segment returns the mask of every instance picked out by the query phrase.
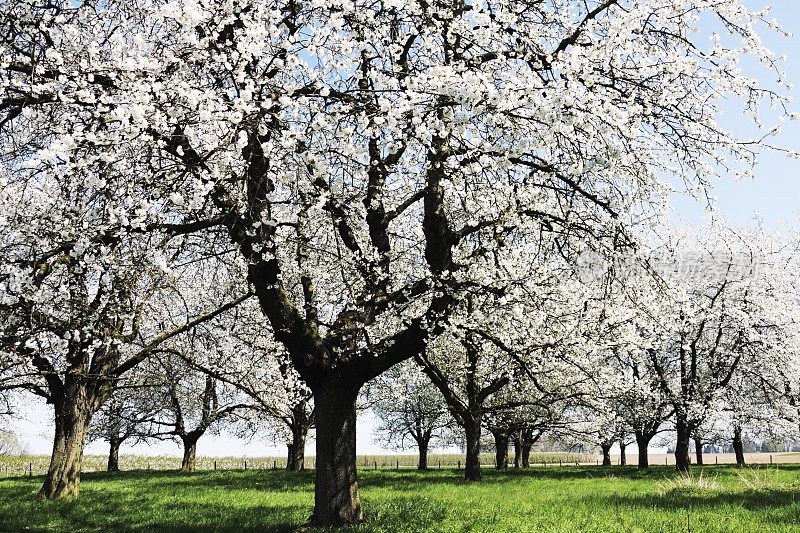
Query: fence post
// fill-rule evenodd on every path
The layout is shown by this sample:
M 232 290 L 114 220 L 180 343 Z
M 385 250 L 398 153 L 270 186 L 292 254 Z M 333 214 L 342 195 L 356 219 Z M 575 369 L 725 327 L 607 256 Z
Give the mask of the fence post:
M 459 459 L 458 464 L 458 468 L 460 471 L 461 467 L 461 462 Z
M 217 469 L 217 462 L 218 461 L 214 460 L 214 471 L 218 470 Z
M 397 460 L 396 463 L 396 468 L 399 472 L 399 460 Z
M 559 465 L 560 467 L 564 465 L 562 465 L 562 460 L 563 459 L 559 458 Z
M 716 465 L 720 464 L 718 462 L 718 456 L 715 455 L 715 465 Z
M 244 464 L 244 469 L 246 472 L 247 468 L 247 462 L 245 459 Z
M 374 469 L 377 470 L 377 461 L 374 461 Z
M 441 470 L 441 460 L 439 460 L 438 463 L 438 469 Z
M 769 457 L 770 459 L 770 466 L 773 462 L 772 455 L 771 453 Z
M 665 465 L 668 465 L 668 457 L 669 456 L 665 457 Z
M 29 477 L 32 477 L 32 463 L 29 463 Z
M 276 470 L 277 468 L 276 460 L 273 460 L 273 470 Z

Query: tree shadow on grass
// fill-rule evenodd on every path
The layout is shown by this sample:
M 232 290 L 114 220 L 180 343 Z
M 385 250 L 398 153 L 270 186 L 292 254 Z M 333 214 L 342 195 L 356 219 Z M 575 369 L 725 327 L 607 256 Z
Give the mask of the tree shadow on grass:
M 134 526 L 123 526 L 119 524 L 109 527 L 107 523 L 99 523 L 96 531 L 147 532 L 196 532 L 200 531 L 229 532 L 285 532 L 296 531 L 310 515 L 310 509 L 305 505 L 283 505 L 279 506 L 265 505 L 252 506 L 246 509 L 236 506 L 214 505 L 209 506 L 205 505 L 202 509 L 202 513 L 199 517 L 196 508 L 192 509 L 190 515 L 193 521 L 189 522 L 179 518 L 171 519 L 154 516 Z
M 231 490 L 244 489 L 255 489 L 279 492 L 290 490 L 312 490 L 314 480 L 314 470 L 288 471 L 281 469 L 254 469 L 250 470 L 232 470 L 200 471 L 189 473 L 173 470 L 131 470 L 112 473 L 102 472 L 82 473 L 82 480 L 94 483 L 140 481 L 152 486 L 226 488 Z M 486 466 L 482 467 L 482 484 L 496 484 L 518 479 L 536 479 L 564 481 L 596 478 L 645 479 L 661 480 L 675 474 L 674 466 L 655 465 L 647 469 L 639 469 L 635 466 L 621 467 L 617 466 L 609 467 L 565 465 L 561 466 L 536 466 L 529 468 L 498 470 Z M 359 485 L 385 487 L 390 486 L 408 488 L 432 484 L 469 485 L 475 483 L 464 480 L 463 471 L 452 468 L 439 469 L 433 468 L 426 471 L 411 469 L 390 470 L 386 469 L 364 469 L 359 471 Z M 734 475 L 736 467 L 728 465 L 710 466 L 698 467 L 702 471 Z M 42 482 L 42 477 L 2 478 L 7 481 Z M 800 474 L 800 465 L 782 465 L 781 470 L 793 470 Z M 693 472 L 699 471 L 694 467 Z
M 40 521 L 35 514 L 22 517 L 0 517 L 0 531 L 45 531 L 49 533 L 68 532 L 119 532 L 123 533 L 148 532 L 280 532 L 296 531 L 308 516 L 309 510 L 306 506 L 257 506 L 249 508 L 245 513 L 240 507 L 213 505 L 208 505 L 193 509 L 191 513 L 182 513 L 174 517 L 169 516 L 170 508 L 166 507 L 148 508 L 151 514 L 141 517 L 139 513 L 131 514 L 122 509 L 102 509 L 107 514 L 100 514 L 101 509 L 90 505 L 81 507 L 80 511 L 67 512 L 59 511 L 57 517 L 49 516 Z M 299 514 L 297 521 L 290 518 Z M 167 517 L 163 516 L 163 511 L 167 511 Z
M 740 508 L 749 512 L 761 512 L 770 523 L 800 525 L 800 492 L 795 488 L 782 488 L 780 489 L 771 489 L 736 491 L 712 491 L 672 490 L 662 494 L 642 494 L 638 495 L 618 494 L 611 496 L 596 496 L 592 498 L 597 505 L 667 512 L 696 512 L 725 513 L 725 509 Z
M 0 487 L 0 531 L 69 532 L 75 531 L 92 532 L 118 531 L 123 533 L 168 531 L 173 532 L 211 531 L 228 532 L 277 532 L 296 531 L 310 516 L 313 490 L 309 473 L 283 473 L 253 471 L 227 479 L 212 475 L 165 472 L 127 472 L 112 474 L 92 474 L 84 477 L 83 491 L 78 499 L 40 502 L 33 499 L 39 485 L 35 479 L 22 478 L 9 480 Z M 448 517 L 448 504 L 419 494 L 382 495 L 373 499 L 364 493 L 364 506 L 368 521 L 367 530 L 392 531 L 424 531 L 433 528 Z M 203 500 L 204 485 L 212 492 L 221 486 L 237 489 L 264 489 L 253 482 L 273 476 L 279 480 L 269 485 L 273 491 L 284 482 L 309 496 L 307 504 L 299 504 L 291 497 L 273 504 L 265 503 L 257 496 L 243 501 L 228 492 L 230 504 Z M 189 483 L 189 491 L 169 487 L 170 482 Z M 426 488 L 425 480 L 416 479 L 416 491 Z M 357 526 L 343 531 L 364 531 L 364 526 Z
M 518 480 L 552 480 L 561 481 L 590 479 L 594 478 L 601 479 L 611 477 L 627 479 L 662 479 L 667 472 L 674 473 L 674 468 L 663 467 L 644 470 L 640 470 L 635 467 L 620 467 L 608 468 L 589 466 L 565 466 L 561 467 L 534 467 L 526 469 L 511 469 L 498 471 L 492 468 L 482 468 L 482 481 L 476 483 L 489 485 L 509 483 Z M 473 485 L 477 482 L 466 481 L 462 470 L 447 469 L 447 470 L 411 471 L 366 471 L 359 474 L 359 484 L 363 486 L 396 488 L 400 490 L 407 490 L 432 485 Z
M 39 487 L 36 479 L 24 478 L 4 481 L 0 488 L 0 531 L 37 531 L 60 532 L 84 531 L 88 532 L 193 531 L 269 531 L 293 531 L 308 518 L 311 508 L 309 504 L 297 502 L 296 498 L 271 498 L 267 492 L 258 493 L 260 487 L 249 485 L 254 490 L 243 499 L 224 491 L 213 491 L 219 485 L 209 485 L 209 492 L 193 487 L 189 491 L 172 490 L 167 486 L 155 486 L 149 483 L 149 478 L 154 477 L 161 481 L 180 478 L 169 473 L 150 473 L 145 477 L 141 473 L 97 474 L 85 476 L 80 498 L 55 501 L 35 501 L 35 494 Z
M 115 481 L 128 482 L 140 481 L 150 486 L 189 487 L 216 489 L 224 488 L 233 490 L 242 489 L 254 489 L 266 491 L 280 492 L 288 490 L 313 490 L 314 471 L 289 472 L 284 470 L 234 470 L 200 471 L 190 473 L 178 471 L 170 471 L 136 470 L 112 473 L 91 473 L 82 475 L 82 480 L 100 484 Z

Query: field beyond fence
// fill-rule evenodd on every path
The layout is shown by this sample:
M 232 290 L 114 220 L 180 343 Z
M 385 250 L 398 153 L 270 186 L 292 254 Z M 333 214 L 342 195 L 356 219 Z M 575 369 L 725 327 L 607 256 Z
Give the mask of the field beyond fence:
M 201 471 L 224 470 L 286 469 L 286 458 L 282 456 L 244 457 L 227 456 L 215 457 L 197 457 L 196 469 Z M 50 457 L 44 455 L 0 456 L 0 477 L 34 476 L 46 474 Z M 551 452 L 540 452 L 529 455 L 531 467 L 548 466 L 584 466 L 599 465 L 602 459 L 599 455 Z M 181 465 L 181 457 L 165 456 L 119 455 L 119 470 L 178 470 Z M 356 460 L 360 470 L 380 470 L 417 468 L 417 455 L 405 454 L 391 455 L 359 455 Z M 745 454 L 747 464 L 800 464 L 800 453 L 796 452 L 754 453 Z M 464 454 L 428 454 L 428 466 L 430 470 L 460 468 L 464 465 Z M 101 472 L 106 470 L 107 457 L 103 455 L 85 455 L 82 467 L 82 472 Z M 731 453 L 705 454 L 703 464 L 735 464 L 735 455 Z M 650 465 L 675 465 L 674 456 L 670 454 L 649 454 Z M 492 468 L 495 464 L 495 453 L 481 453 L 481 466 Z M 315 469 L 315 456 L 306 456 L 305 469 Z M 638 455 L 629 453 L 625 455 L 629 466 L 636 465 Z M 620 465 L 620 455 L 612 455 L 612 465 Z M 513 466 L 513 455 L 509 455 L 509 467 Z

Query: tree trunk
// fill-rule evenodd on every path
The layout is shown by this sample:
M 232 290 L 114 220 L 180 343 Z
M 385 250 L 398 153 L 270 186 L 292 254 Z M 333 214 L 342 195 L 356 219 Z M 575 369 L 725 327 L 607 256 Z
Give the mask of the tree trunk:
M 523 468 L 530 468 L 530 455 L 532 446 L 523 442 L 522 447 L 522 464 Z
M 79 492 L 83 449 L 87 431 L 93 412 L 85 387 L 74 385 L 67 390 L 64 398 L 57 401 L 55 408 L 55 432 L 51 459 L 44 483 L 37 497 L 41 499 L 57 499 L 78 496 Z
M 428 447 L 429 443 L 428 439 L 423 437 L 418 440 L 419 459 L 418 460 L 418 470 L 428 470 Z
M 622 438 L 619 442 L 620 452 L 620 466 L 627 466 L 626 451 L 626 444 Z
M 519 435 L 520 434 L 516 434 L 513 439 L 514 453 L 514 468 L 517 469 L 521 467 L 522 453 L 521 439 Z
M 740 426 L 736 425 L 734 427 L 734 435 L 732 444 L 735 453 L 736 461 L 737 466 L 743 466 L 746 464 L 744 455 L 742 437 L 742 430 Z
M 610 450 L 612 446 L 612 443 L 602 443 L 601 446 L 602 454 L 603 458 L 602 462 L 602 466 L 611 466 L 612 464 L 610 454 Z
M 323 379 L 314 389 L 316 433 L 315 506 L 308 525 L 321 527 L 346 525 L 363 522 L 364 518 L 358 491 L 356 465 L 356 398 L 360 387 L 341 383 L 330 379 Z
M 469 481 L 481 481 L 480 458 L 480 446 L 481 428 L 480 421 L 471 420 L 467 422 L 465 429 L 466 439 L 466 454 L 465 479 Z
M 492 432 L 495 441 L 496 453 L 496 464 L 495 468 L 498 470 L 507 469 L 508 463 L 508 450 L 509 438 L 507 434 L 501 431 Z
M 638 468 L 644 469 L 649 467 L 648 448 L 651 437 L 641 432 L 636 432 L 635 434 L 638 450 Z
M 191 472 L 195 471 L 196 465 L 196 456 L 197 442 L 198 438 L 188 437 L 182 437 L 184 448 L 183 458 L 182 460 L 181 471 L 187 472 Z
M 689 451 L 689 446 L 691 429 L 686 422 L 686 421 L 679 418 L 676 422 L 676 431 L 677 435 L 675 451 L 676 469 L 681 472 L 688 472 L 690 468 Z
M 304 457 L 306 438 L 306 432 L 301 428 L 292 428 L 292 442 L 287 445 L 287 464 L 286 469 L 290 471 L 296 471 L 303 470 L 304 466 Z
M 703 465 L 703 445 L 701 437 L 695 437 L 694 440 L 696 456 L 696 465 Z
M 122 442 L 119 438 L 111 437 L 110 440 L 110 446 L 107 467 L 107 472 L 119 472 L 119 450 Z

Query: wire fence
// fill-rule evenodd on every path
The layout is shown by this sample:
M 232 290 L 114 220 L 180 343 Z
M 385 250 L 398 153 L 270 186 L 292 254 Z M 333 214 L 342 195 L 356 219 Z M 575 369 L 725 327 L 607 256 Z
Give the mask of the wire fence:
M 271 456 L 263 457 L 196 457 L 195 471 L 285 469 L 287 465 L 286 457 Z M 26 455 L 22 456 L 0 456 L 0 476 L 7 477 L 26 475 L 33 476 L 46 474 L 49 463 L 49 456 L 39 455 Z M 119 455 L 119 470 L 176 470 L 181 468 L 181 458 L 170 456 L 153 456 Z M 357 465 L 359 469 L 370 470 L 379 469 L 418 468 L 418 455 L 397 454 L 395 455 L 357 455 Z M 530 465 L 588 464 L 594 459 L 589 455 L 566 453 L 531 453 L 530 458 Z M 428 469 L 461 468 L 464 464 L 464 454 L 437 454 L 433 453 L 428 455 Z M 99 455 L 87 455 L 83 457 L 82 472 L 93 472 L 106 471 L 107 457 Z M 495 453 L 482 453 L 481 458 L 481 466 L 495 466 Z M 314 470 L 316 462 L 314 456 L 306 456 L 302 468 Z
M 287 465 L 286 457 L 271 456 L 265 457 L 196 457 L 195 471 L 234 470 L 284 470 Z M 20 456 L 0 456 L 0 477 L 40 476 L 47 472 L 50 457 L 42 455 L 24 455 Z M 602 458 L 598 455 L 553 452 L 549 453 L 540 452 L 529 455 L 529 467 L 601 466 Z M 181 457 L 161 456 L 120 455 L 119 460 L 119 470 L 148 470 L 161 471 L 178 470 L 181 466 Z M 357 455 L 357 467 L 362 470 L 416 469 L 418 465 L 417 455 L 398 454 L 394 455 Z M 745 453 L 746 463 L 753 465 L 776 464 L 800 464 L 800 453 Z M 440 469 L 461 469 L 464 465 L 464 454 L 433 454 L 428 454 L 428 468 L 433 470 Z M 88 455 L 83 458 L 82 472 L 88 473 L 106 471 L 107 457 L 99 455 Z M 735 454 L 704 454 L 703 461 L 704 465 L 718 465 L 735 464 Z M 650 465 L 675 465 L 674 456 L 669 454 L 648 454 Z M 495 453 L 481 453 L 481 466 L 495 467 Z M 315 456 L 305 456 L 304 469 L 313 470 L 315 466 Z M 627 466 L 636 466 L 638 454 L 626 454 Z M 619 455 L 612 455 L 612 466 L 621 464 Z M 508 466 L 513 468 L 513 456 L 509 456 Z

